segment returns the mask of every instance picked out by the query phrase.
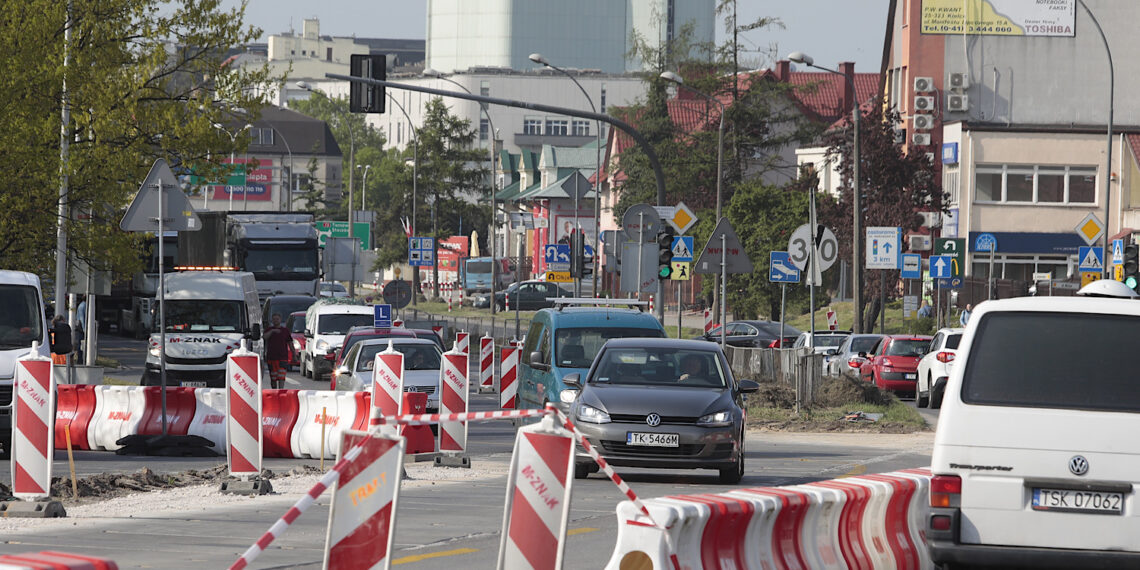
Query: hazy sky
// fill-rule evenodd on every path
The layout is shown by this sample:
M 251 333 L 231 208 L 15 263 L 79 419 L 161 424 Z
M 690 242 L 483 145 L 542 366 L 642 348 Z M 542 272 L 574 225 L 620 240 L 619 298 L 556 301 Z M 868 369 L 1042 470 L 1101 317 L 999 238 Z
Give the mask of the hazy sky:
M 738 20 L 741 24 L 763 17 L 779 18 L 786 29 L 756 30 L 746 34 L 742 43 L 748 49 L 768 52 L 772 47 L 782 59 L 793 51 L 801 51 L 811 55 L 819 65 L 834 68 L 838 62 L 855 60 L 858 72 L 877 72 L 880 68 L 888 0 L 740 0 Z M 264 34 L 285 32 L 292 29 L 300 34 L 302 19 L 309 17 L 319 17 L 322 35 L 421 39 L 425 38 L 426 0 L 327 0 L 323 2 L 308 0 L 248 0 L 246 23 L 262 28 Z M 227 8 L 239 6 L 242 0 L 223 0 L 222 5 Z M 724 36 L 724 22 L 717 22 L 717 40 Z M 751 54 L 751 61 L 760 61 L 758 54 Z

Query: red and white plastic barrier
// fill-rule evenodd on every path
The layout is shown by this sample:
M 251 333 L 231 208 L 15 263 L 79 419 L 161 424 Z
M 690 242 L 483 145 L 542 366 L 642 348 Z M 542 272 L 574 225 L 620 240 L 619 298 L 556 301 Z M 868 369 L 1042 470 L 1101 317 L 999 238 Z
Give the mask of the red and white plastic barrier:
M 470 333 L 465 331 L 457 332 L 455 342 L 453 346 L 453 349 L 461 353 L 466 357 L 470 357 Z
M 387 349 L 377 354 L 374 359 L 371 392 L 371 403 L 369 417 L 369 427 L 380 425 L 380 418 L 387 415 L 397 415 L 401 413 L 400 407 L 402 402 L 404 370 L 404 355 L 394 349 L 391 340 Z M 393 427 L 385 426 L 380 431 L 387 436 L 391 437 L 397 435 L 397 430 Z
M 95 411 L 87 431 L 89 449 L 113 451 L 120 447 L 116 442 L 123 437 L 139 433 L 139 427 L 146 412 L 146 401 L 144 392 L 141 387 L 117 386 L 100 385 L 95 387 Z
M 311 458 L 316 459 L 322 457 L 322 435 L 323 437 L 323 457 L 334 458 L 338 454 L 342 430 L 360 427 L 359 416 L 362 411 L 354 392 L 344 392 L 303 390 L 298 392 L 299 407 L 298 422 L 293 430 L 291 438 L 291 449 L 295 458 Z
M 405 439 L 405 454 L 435 453 L 436 449 L 436 437 L 429 426 L 424 424 L 417 425 L 400 425 L 400 433 Z M 427 403 L 427 394 L 416 392 L 407 392 L 403 394 L 401 410 L 401 414 L 425 414 Z
M 55 405 L 55 382 L 51 358 L 28 356 L 17 360 L 14 386 L 11 467 L 12 495 L 16 498 L 33 501 L 50 497 L 50 490 L 54 449 L 53 413 Z M 31 355 L 36 355 L 37 347 L 32 345 Z
M 395 532 L 396 512 L 405 447 L 403 438 L 346 429 L 343 433 L 342 450 L 361 449 L 357 459 L 341 472 L 334 485 L 325 546 L 324 564 L 325 568 L 388 568 L 391 563 L 391 549 Z
M 187 430 L 187 435 L 196 435 L 207 439 L 215 444 L 210 448 L 220 454 L 226 453 L 226 403 L 227 397 L 225 388 L 200 388 L 195 390 L 194 394 L 196 402 L 194 416 Z
M 56 385 L 56 397 L 55 438 L 54 445 L 56 449 L 65 449 L 67 444 L 67 437 L 64 433 L 70 431 L 70 439 L 73 449 L 89 450 L 87 431 L 94 416 L 95 406 L 95 386 L 89 385 Z
M 517 379 L 520 348 L 513 345 L 502 349 L 500 366 L 501 370 L 499 391 L 500 395 L 500 407 L 503 409 L 515 409 L 517 406 L 516 400 L 517 394 Z
M 479 372 L 480 376 L 479 385 L 479 392 L 485 391 L 494 392 L 495 388 L 494 383 L 494 360 L 495 346 L 494 339 L 488 334 L 480 338 L 480 365 Z
M 298 390 L 267 389 L 262 391 L 262 420 L 263 454 L 267 457 L 275 457 L 292 458 L 291 436 L 299 416 Z
M 227 380 L 226 399 L 227 420 L 226 424 L 227 460 L 230 475 L 236 477 L 258 476 L 261 472 L 263 455 L 262 390 L 261 361 L 259 355 L 246 349 L 243 342 L 242 348 L 229 354 L 226 365 L 226 376 Z
M 463 414 L 467 412 L 469 389 L 467 354 L 460 352 L 458 339 L 456 345 L 451 351 L 444 354 L 440 385 L 440 415 Z M 438 430 L 438 442 L 437 449 L 441 452 L 461 453 L 465 452 L 467 440 L 467 426 L 466 422 L 441 421 Z
M 646 512 L 627 501 L 618 506 L 619 531 L 616 548 L 606 568 L 622 568 L 623 561 L 650 559 L 654 568 L 669 568 L 668 554 L 675 553 L 678 568 L 843 568 L 862 569 L 895 568 L 933 568 L 925 547 L 924 525 L 929 514 L 927 497 L 930 475 L 929 470 L 906 470 L 897 472 L 846 478 L 788 487 L 745 488 L 714 495 L 674 496 L 645 500 Z M 646 526 L 647 511 L 669 530 L 665 532 Z
M 703 319 L 704 332 L 707 334 L 712 330 L 713 326 L 712 315 L 710 309 L 704 309 L 703 314 Z
M 117 564 L 108 559 L 55 551 L 42 551 L 37 553 L 27 553 L 13 554 L 0 556 L 0 570 L 118 570 Z
M 501 569 L 544 568 L 561 568 L 563 564 L 574 467 L 574 441 L 572 433 L 559 426 L 554 417 L 547 415 L 540 423 L 518 429 L 509 475 L 497 568 Z

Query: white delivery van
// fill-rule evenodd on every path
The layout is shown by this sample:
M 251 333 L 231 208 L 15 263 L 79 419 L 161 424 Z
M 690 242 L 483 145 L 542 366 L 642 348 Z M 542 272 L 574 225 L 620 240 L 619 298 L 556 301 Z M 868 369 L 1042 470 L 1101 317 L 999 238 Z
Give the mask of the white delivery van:
M 12 421 L 15 370 L 17 360 L 31 354 L 33 343 L 38 343 L 37 356 L 50 357 L 48 328 L 39 278 L 34 274 L 18 271 L 0 270 L 0 445 L 3 449 L 0 456 L 8 457 L 11 451 Z
M 932 457 L 931 512 L 925 529 L 933 560 L 944 567 L 1094 568 L 1140 568 L 1140 389 L 1137 357 L 1140 353 L 1140 299 L 1077 297 L 1028 297 L 979 303 L 965 328 L 945 388 Z
M 166 384 L 172 386 L 199 387 L 224 387 L 227 354 L 240 347 L 242 339 L 250 339 L 250 350 L 261 351 L 261 307 L 253 274 L 248 272 L 203 270 L 171 273 L 164 275 Z M 150 335 L 143 385 L 156 385 L 160 384 L 159 333 Z M 159 328 L 157 312 L 154 317 L 155 328 Z
M 326 358 L 330 352 L 334 352 L 342 343 L 347 332 L 354 326 L 372 326 L 375 321 L 373 307 L 364 305 L 355 300 L 325 297 L 320 299 L 308 308 L 306 315 L 305 328 L 306 345 L 301 358 L 301 369 L 304 376 L 319 380 L 332 372 L 333 366 L 332 358 Z

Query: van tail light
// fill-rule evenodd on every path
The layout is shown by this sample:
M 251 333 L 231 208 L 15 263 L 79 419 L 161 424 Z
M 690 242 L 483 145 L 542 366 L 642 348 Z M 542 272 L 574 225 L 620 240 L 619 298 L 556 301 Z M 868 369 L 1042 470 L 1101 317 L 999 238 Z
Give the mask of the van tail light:
M 936 359 L 940 362 L 945 363 L 949 363 L 955 359 L 956 353 L 954 352 L 943 351 L 936 354 Z
M 960 477 L 949 475 L 936 475 L 932 477 L 930 484 L 930 507 L 960 507 L 961 489 L 962 485 Z

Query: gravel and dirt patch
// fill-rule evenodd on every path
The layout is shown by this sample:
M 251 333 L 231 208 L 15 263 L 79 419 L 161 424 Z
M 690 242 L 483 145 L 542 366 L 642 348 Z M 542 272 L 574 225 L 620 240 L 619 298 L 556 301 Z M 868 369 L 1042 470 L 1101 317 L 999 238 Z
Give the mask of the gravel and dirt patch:
M 749 395 L 747 424 L 749 428 L 777 431 L 806 432 L 852 432 L 902 434 L 929 430 L 923 418 L 911 407 L 898 400 L 895 396 L 870 384 L 842 378 L 828 378 L 820 388 L 812 406 L 803 408 L 797 413 L 795 407 L 795 390 L 790 386 L 771 382 L 761 383 L 761 391 Z

